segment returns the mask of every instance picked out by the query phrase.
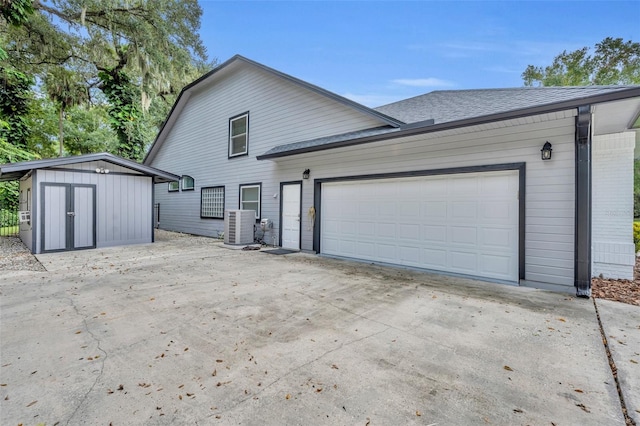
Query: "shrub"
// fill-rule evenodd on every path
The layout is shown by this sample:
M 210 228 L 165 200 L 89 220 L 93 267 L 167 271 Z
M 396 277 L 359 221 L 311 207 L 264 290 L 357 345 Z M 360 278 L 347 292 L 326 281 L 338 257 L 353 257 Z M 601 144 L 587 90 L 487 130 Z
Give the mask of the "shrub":
M 633 225 L 633 236 L 635 247 L 636 252 L 640 251 L 640 222 L 634 222 Z

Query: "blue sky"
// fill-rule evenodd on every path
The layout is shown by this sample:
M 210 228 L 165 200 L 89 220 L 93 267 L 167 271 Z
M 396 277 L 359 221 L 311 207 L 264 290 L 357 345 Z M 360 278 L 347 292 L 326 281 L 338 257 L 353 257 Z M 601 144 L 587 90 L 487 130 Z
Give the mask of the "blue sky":
M 377 106 L 435 90 L 510 87 L 522 86 L 521 74 L 528 65 L 548 65 L 558 53 L 593 45 L 608 36 L 640 42 L 640 1 L 502 1 L 422 1 L 341 1 L 200 1 L 203 11 L 201 37 L 207 47 L 209 56 L 223 62 L 236 53 L 369 106 Z

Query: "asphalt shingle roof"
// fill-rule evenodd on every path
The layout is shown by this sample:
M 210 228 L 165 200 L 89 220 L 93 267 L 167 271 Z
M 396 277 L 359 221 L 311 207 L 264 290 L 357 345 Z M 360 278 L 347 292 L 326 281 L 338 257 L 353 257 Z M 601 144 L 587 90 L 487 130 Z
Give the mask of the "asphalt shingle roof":
M 388 126 L 374 128 L 357 131 L 309 140 L 277 146 L 264 153 L 263 156 L 270 156 L 285 152 L 289 153 L 301 150 L 305 150 L 306 148 L 330 144 L 334 145 L 344 141 L 349 141 L 353 139 L 363 138 L 367 137 L 380 135 L 393 132 L 400 129 Z
M 637 87 L 639 86 L 584 86 L 582 87 L 528 87 L 497 89 L 453 90 L 436 91 L 375 108 L 373 109 L 407 123 L 414 123 L 430 119 L 434 120 L 436 124 L 527 108 L 599 95 Z

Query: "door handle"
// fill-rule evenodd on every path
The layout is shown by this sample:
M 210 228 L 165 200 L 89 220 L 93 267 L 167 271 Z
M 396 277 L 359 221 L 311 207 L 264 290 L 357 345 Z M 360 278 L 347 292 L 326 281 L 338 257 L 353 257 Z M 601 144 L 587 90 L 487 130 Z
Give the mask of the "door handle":
M 69 216 L 73 217 L 75 216 L 75 212 L 71 211 L 73 212 L 67 212 L 66 214 Z

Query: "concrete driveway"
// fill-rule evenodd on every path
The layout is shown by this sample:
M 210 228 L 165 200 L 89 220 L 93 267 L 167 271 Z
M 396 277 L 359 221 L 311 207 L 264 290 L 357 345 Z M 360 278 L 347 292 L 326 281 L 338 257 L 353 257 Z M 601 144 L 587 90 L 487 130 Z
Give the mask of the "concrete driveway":
M 38 256 L 48 272 L 0 272 L 1 312 L 0 425 L 261 424 L 301 424 L 380 425 L 403 424 L 452 425 L 490 424 L 507 425 L 625 425 L 619 394 L 609 363 L 593 301 L 555 293 L 329 259 L 305 254 L 278 256 L 258 251 L 229 250 L 213 239 L 182 237 L 147 245 L 43 255 Z M 598 302 L 630 416 L 639 417 L 640 307 Z

